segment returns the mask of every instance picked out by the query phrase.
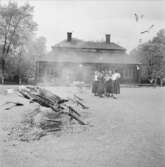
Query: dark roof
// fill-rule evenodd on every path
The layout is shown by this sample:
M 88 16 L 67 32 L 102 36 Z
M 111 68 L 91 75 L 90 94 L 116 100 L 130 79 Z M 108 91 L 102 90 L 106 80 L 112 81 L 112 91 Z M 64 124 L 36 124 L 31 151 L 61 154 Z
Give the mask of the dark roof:
M 62 62 L 81 63 L 99 63 L 118 64 L 139 64 L 139 62 L 136 58 L 125 53 L 126 49 L 112 42 L 108 44 L 105 42 L 101 42 L 85 41 L 74 38 L 73 37 L 71 41 L 64 40 L 61 42 L 55 45 L 54 46 L 51 52 L 41 59 L 38 61 L 51 62 Z M 103 51 L 104 52 L 101 51 L 97 52 L 97 48 L 98 49 Z M 96 50 L 96 51 L 92 52 L 92 49 Z
M 139 64 L 139 61 L 134 57 L 130 55 L 123 53 L 125 54 L 109 53 L 100 53 L 84 52 L 64 51 L 52 51 L 51 53 L 39 60 L 39 61 L 54 62 L 64 62 L 81 63 L 101 63 L 124 64 Z
M 108 44 L 105 42 L 85 41 L 78 39 L 74 38 L 73 37 L 71 41 L 64 40 L 57 44 L 52 47 L 55 48 L 53 47 L 68 48 L 74 48 L 89 49 L 95 49 L 110 50 L 126 50 L 126 49 L 112 42 L 109 44 Z

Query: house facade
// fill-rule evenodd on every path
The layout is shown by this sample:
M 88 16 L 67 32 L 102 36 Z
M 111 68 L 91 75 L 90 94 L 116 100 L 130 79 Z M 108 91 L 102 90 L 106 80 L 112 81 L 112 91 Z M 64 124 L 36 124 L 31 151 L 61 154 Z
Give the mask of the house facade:
M 52 47 L 52 51 L 48 55 L 37 61 L 36 70 L 36 76 L 37 82 L 62 83 L 70 83 L 76 81 L 82 81 L 90 84 L 93 79 L 94 71 L 99 70 L 97 71 L 110 70 L 118 70 L 121 74 L 121 83 L 135 83 L 139 82 L 140 74 L 139 69 L 140 65 L 138 61 L 133 57 L 132 57 L 126 53 L 126 49 L 112 42 L 111 43 L 111 38 L 110 34 L 106 34 L 105 41 L 101 42 L 85 41 L 75 38 L 72 38 L 72 33 L 69 32 L 66 39 L 57 44 Z

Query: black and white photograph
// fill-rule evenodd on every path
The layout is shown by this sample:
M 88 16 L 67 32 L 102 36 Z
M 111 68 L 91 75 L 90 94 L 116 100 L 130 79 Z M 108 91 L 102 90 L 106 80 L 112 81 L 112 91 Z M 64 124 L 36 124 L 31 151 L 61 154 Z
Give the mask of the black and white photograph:
M 0 0 L 0 167 L 165 167 L 165 162 L 165 0 L 159 0 Z

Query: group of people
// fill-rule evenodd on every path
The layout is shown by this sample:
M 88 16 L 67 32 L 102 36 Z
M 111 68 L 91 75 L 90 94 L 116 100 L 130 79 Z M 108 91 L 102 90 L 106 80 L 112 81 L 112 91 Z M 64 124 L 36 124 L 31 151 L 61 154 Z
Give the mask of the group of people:
M 116 98 L 116 96 L 114 95 L 120 94 L 120 77 L 121 77 L 119 72 L 117 70 L 113 71 L 109 70 L 110 71 L 95 71 L 94 76 L 92 87 L 92 93 L 96 96 L 103 97 L 103 96 Z

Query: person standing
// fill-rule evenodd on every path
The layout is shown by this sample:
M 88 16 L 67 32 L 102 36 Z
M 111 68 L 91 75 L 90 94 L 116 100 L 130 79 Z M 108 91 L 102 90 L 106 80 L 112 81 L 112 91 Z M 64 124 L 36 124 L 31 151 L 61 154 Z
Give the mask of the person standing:
M 98 82 L 98 86 L 97 91 L 99 97 L 103 97 L 104 93 L 104 72 L 102 71 L 103 72 L 99 72 Z
M 117 94 L 115 95 L 120 94 L 120 79 L 121 75 L 120 74 L 116 69 L 112 76 L 113 92 L 113 94 Z M 117 98 L 115 96 L 112 97 Z
M 98 83 L 98 79 L 99 75 L 98 77 L 99 73 L 96 71 L 95 70 L 94 77 L 92 85 L 92 92 L 96 97 L 97 95 Z
M 112 86 L 112 71 L 108 71 L 110 72 L 106 73 L 105 78 L 105 96 L 109 97 L 113 95 Z

